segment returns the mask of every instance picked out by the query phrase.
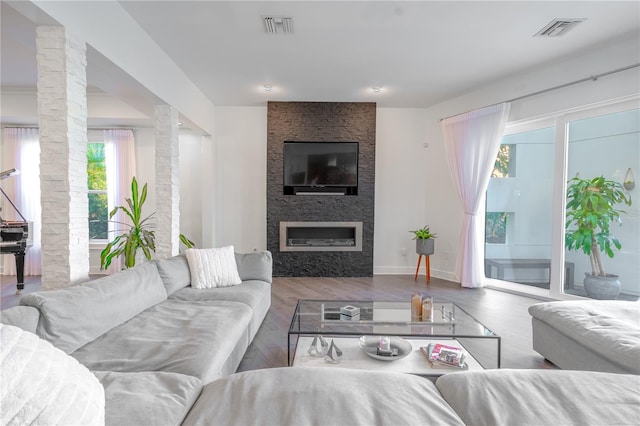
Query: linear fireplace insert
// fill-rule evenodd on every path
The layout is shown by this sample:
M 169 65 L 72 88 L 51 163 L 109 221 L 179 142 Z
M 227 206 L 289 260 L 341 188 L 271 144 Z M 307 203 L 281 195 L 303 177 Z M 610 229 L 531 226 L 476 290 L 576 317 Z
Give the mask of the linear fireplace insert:
M 280 251 L 362 251 L 362 222 L 280 222 Z

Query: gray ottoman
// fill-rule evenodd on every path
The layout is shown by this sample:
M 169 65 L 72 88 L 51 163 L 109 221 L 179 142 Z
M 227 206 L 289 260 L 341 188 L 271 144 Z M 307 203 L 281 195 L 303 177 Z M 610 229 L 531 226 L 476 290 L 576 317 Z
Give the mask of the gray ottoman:
M 601 371 L 607 372 L 640 374 L 640 302 L 586 300 L 588 301 L 562 301 L 541 303 L 530 306 L 529 312 L 532 316 L 533 338 L 533 349 L 562 369 Z

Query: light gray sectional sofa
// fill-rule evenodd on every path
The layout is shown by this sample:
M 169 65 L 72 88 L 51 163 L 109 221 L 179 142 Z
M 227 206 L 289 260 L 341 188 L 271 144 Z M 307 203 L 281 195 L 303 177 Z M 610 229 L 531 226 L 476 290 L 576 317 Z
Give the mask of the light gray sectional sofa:
M 236 254 L 238 271 L 243 282 L 237 286 L 197 290 L 190 288 L 189 266 L 185 257 L 181 256 L 146 263 L 116 274 L 64 289 L 27 294 L 21 300 L 21 306 L 14 308 L 28 322 L 17 325 L 28 331 L 32 331 L 94 371 L 131 372 L 158 371 L 181 373 L 196 377 L 206 383 L 235 372 L 266 314 L 271 304 L 271 256 L 269 252 Z M 9 318 L 13 313 L 11 309 L 3 312 L 2 319 L 3 323 L 11 323 Z
M 245 254 L 236 253 L 235 258 L 242 284 L 235 286 L 197 290 L 190 287 L 190 270 L 185 256 L 181 255 L 168 259 L 148 262 L 125 271 L 64 289 L 33 293 L 23 296 L 19 306 L 2 311 L 0 321 L 33 333 L 74 358 L 96 374 L 104 386 L 107 399 L 106 415 L 108 424 L 135 424 L 131 415 L 137 412 L 149 416 L 145 424 L 179 424 L 199 394 L 203 385 L 235 372 L 270 307 L 272 259 L 269 251 Z M 164 395 L 165 401 L 153 399 L 153 415 L 146 410 L 138 411 L 150 395 Z M 169 402 L 171 409 L 155 410 Z
M 633 374 L 640 374 L 640 302 L 622 301 L 583 300 L 579 301 L 559 301 L 539 303 L 528 307 L 532 318 L 533 348 L 547 359 L 562 369 L 584 370 Z
M 271 259 L 269 252 L 235 255 L 242 285 L 202 290 L 191 288 L 188 264 L 183 256 L 140 265 L 124 272 L 67 289 L 24 295 L 22 305 L 2 312 L 0 331 L 2 370 L 0 424 L 217 425 L 252 425 L 361 424 L 366 425 L 431 424 L 445 425 L 640 424 L 640 376 L 597 372 L 546 370 L 500 370 L 458 372 L 439 377 L 436 382 L 417 376 L 397 373 L 323 368 L 275 368 L 233 374 L 270 307 Z

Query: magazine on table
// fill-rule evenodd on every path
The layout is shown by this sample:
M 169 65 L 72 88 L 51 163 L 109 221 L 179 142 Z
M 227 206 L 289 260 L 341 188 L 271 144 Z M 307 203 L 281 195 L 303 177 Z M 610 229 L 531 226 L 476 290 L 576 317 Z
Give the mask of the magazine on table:
M 437 343 L 431 343 L 427 346 L 420 347 L 420 349 L 423 354 L 431 363 L 435 364 L 460 368 L 466 368 L 465 357 L 466 359 L 466 352 L 462 348 L 454 346 Z

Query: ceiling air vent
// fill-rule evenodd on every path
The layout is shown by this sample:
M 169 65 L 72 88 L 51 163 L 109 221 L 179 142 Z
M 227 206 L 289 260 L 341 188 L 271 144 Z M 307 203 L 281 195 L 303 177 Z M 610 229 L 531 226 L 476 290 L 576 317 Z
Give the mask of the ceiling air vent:
M 265 25 L 265 29 L 268 34 L 276 34 L 293 33 L 293 17 L 273 16 L 267 16 L 263 17 Z
M 587 19 L 585 18 L 556 18 L 541 30 L 533 36 L 536 37 L 555 37 L 563 35 L 568 31 L 574 27 L 581 22 Z

